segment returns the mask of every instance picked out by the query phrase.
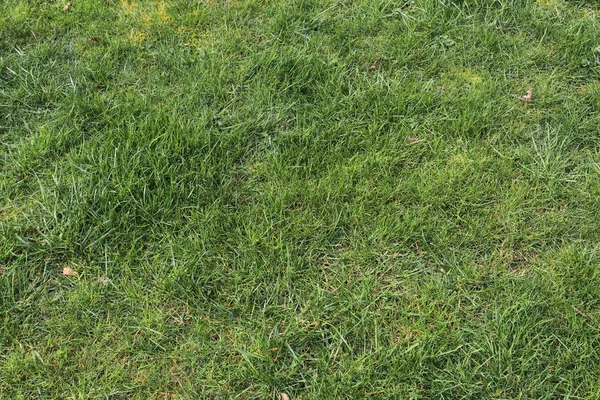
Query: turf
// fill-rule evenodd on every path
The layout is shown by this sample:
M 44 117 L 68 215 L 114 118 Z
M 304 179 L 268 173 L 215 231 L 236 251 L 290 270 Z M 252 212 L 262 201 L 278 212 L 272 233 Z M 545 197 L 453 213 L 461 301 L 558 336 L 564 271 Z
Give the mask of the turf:
M 0 13 L 0 399 L 278 399 L 282 391 L 294 399 L 600 399 L 600 81 L 600 4 L 594 1 L 540 0 L 413 0 L 142 1 L 72 0 L 3 0 Z M 532 87 L 533 101 L 519 99 Z

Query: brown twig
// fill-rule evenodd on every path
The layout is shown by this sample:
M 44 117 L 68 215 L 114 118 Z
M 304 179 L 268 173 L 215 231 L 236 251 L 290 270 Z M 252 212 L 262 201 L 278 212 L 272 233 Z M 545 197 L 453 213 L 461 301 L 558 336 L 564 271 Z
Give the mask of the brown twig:
M 579 315 L 583 317 L 589 321 L 590 323 L 592 320 L 592 318 L 577 308 L 575 307 L 573 307 L 574 311 Z

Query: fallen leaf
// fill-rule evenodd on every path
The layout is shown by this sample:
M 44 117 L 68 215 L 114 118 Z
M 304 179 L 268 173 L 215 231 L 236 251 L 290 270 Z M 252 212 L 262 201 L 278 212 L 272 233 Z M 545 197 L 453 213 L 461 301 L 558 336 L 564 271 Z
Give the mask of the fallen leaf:
M 524 102 L 528 102 L 532 101 L 532 97 L 533 93 L 532 89 L 530 88 L 525 95 L 521 96 L 521 98 Z
M 98 278 L 98 282 L 104 285 L 107 285 L 112 282 L 111 281 L 110 279 L 104 276 L 102 276 Z
M 378 65 L 379 61 L 380 60 L 375 60 L 370 66 L 368 69 L 370 71 L 372 71 L 376 69 Z
M 68 2 L 63 8 L 63 12 L 67 12 L 71 10 L 72 3 L 70 2 Z
M 68 276 L 77 276 L 79 275 L 78 272 L 69 267 L 64 267 L 61 272 L 63 275 Z
M 290 398 L 286 393 L 282 392 L 280 394 L 280 400 L 290 400 Z
M 102 39 L 98 36 L 90 36 L 89 38 L 88 36 L 88 41 L 93 42 L 98 42 Z
M 416 143 L 414 142 L 418 142 L 421 140 L 417 137 L 413 136 L 408 136 L 408 138 L 407 138 L 409 142 Z

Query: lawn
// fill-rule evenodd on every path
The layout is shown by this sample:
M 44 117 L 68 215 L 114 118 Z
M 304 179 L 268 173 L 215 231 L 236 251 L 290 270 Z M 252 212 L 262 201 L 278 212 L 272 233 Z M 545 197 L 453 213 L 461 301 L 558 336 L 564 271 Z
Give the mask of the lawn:
M 543 0 L 230 0 L 3 0 L 0 5 L 0 399 L 361 399 L 599 399 L 600 393 L 600 5 L 597 1 Z

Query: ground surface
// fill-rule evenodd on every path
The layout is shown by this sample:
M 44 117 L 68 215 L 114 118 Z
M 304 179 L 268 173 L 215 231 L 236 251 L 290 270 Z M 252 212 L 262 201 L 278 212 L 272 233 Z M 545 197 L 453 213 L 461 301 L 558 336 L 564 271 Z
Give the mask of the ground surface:
M 283 391 L 293 399 L 375 398 L 452 399 L 600 398 L 600 129 L 600 4 L 593 1 L 424 0 L 134 1 L 75 0 L 71 2 L 2 0 L 0 9 L 0 399 L 169 399 L 207 398 L 274 399 Z M 532 87 L 533 101 L 519 99 Z

